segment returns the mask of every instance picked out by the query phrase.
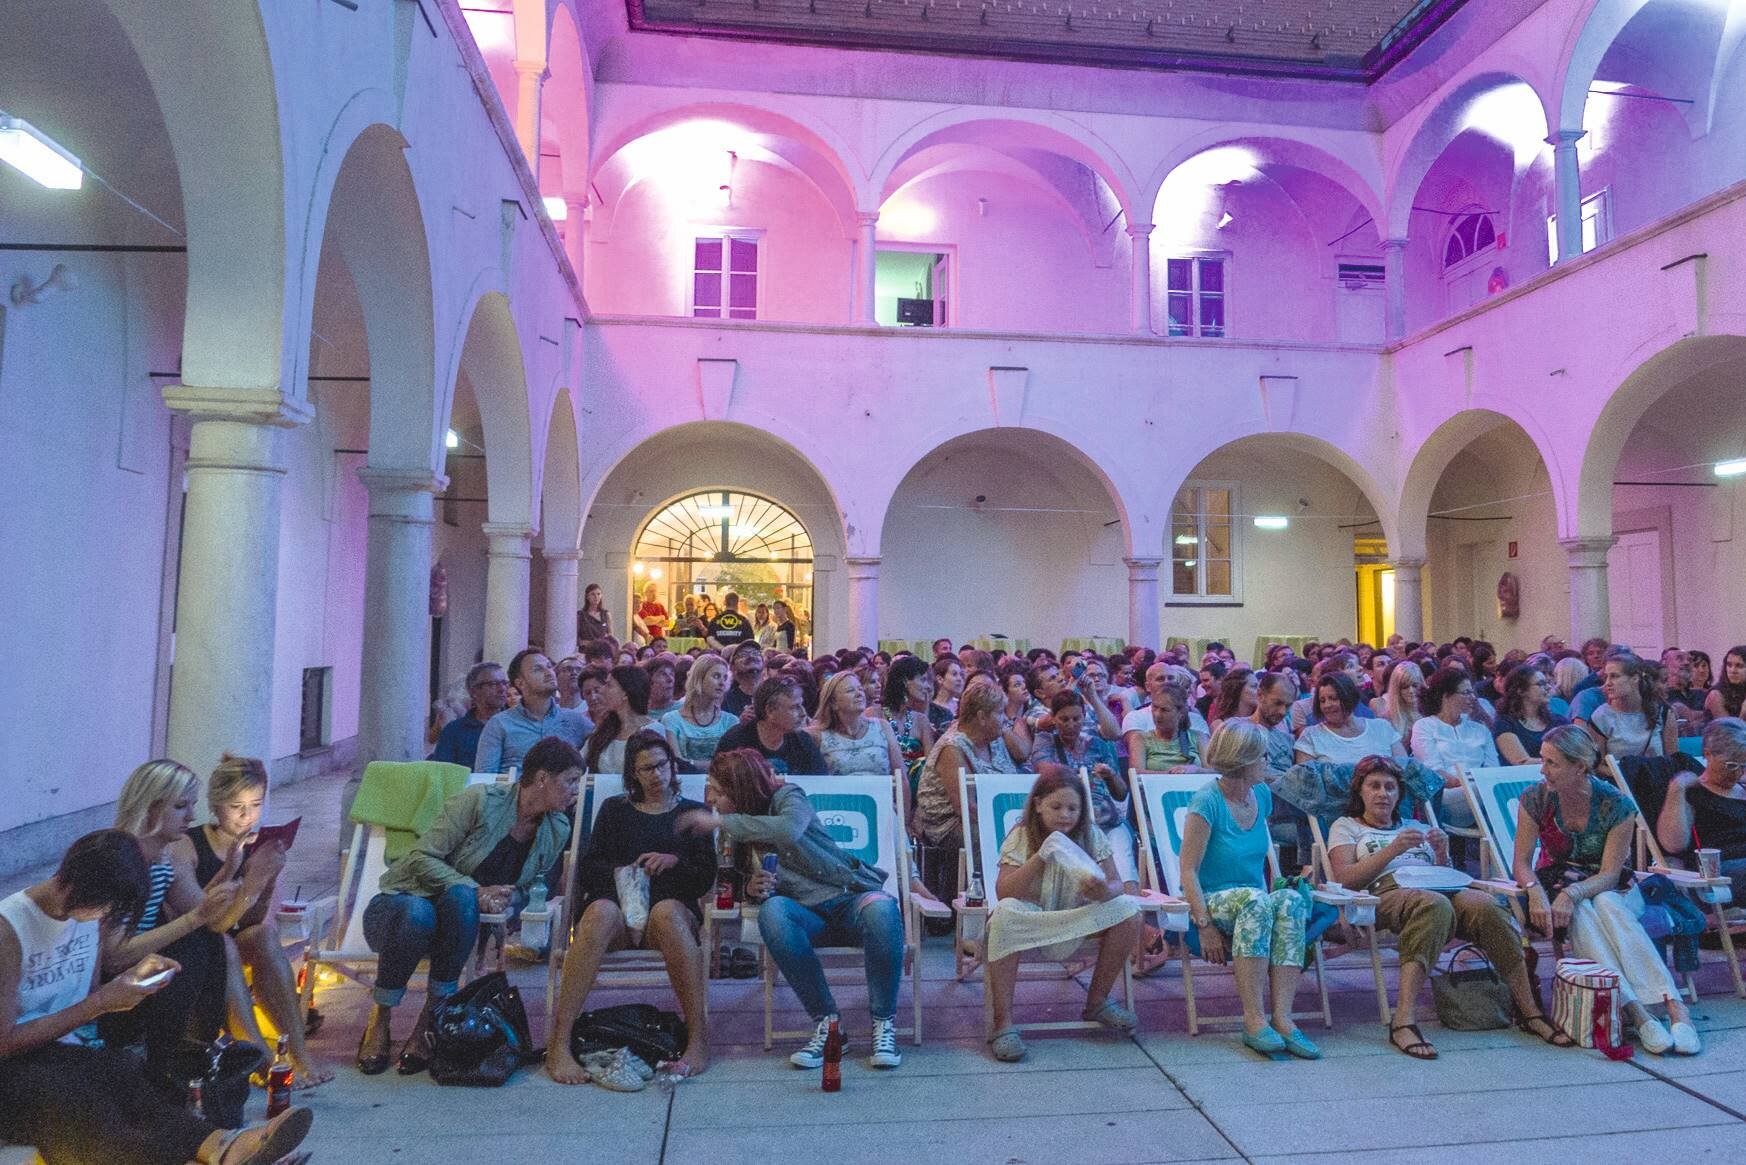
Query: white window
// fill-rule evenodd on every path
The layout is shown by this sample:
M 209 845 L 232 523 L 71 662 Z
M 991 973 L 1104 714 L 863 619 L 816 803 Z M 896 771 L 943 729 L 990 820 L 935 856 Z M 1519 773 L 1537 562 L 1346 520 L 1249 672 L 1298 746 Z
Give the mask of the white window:
M 1236 515 L 1238 507 L 1238 485 L 1233 482 L 1200 481 L 1187 483 L 1178 494 L 1173 507 L 1171 530 L 1171 594 L 1175 599 L 1221 601 L 1240 600 Z
M 1496 249 L 1498 236 L 1492 217 L 1482 210 L 1461 215 L 1454 219 L 1450 233 L 1445 243 L 1443 266 L 1446 272 L 1460 267 L 1474 256 Z
M 1167 261 L 1167 335 L 1174 336 L 1222 337 L 1226 335 L 1227 255 L 1170 257 Z
M 1610 190 L 1604 189 L 1584 199 L 1581 203 L 1581 252 L 1586 253 L 1611 240 L 1612 234 L 1610 215 Z M 1547 232 L 1550 262 L 1555 264 L 1559 257 L 1558 244 L 1557 215 L 1552 213 L 1547 216 Z
M 722 231 L 695 237 L 693 272 L 688 298 L 689 314 L 695 317 L 753 320 L 759 318 L 760 292 L 760 240 L 757 232 Z

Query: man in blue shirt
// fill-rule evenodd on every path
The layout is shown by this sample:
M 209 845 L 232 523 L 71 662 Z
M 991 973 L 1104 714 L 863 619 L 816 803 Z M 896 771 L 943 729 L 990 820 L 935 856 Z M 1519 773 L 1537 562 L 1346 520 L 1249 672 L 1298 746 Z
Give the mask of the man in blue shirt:
M 494 661 L 486 661 L 473 666 L 467 673 L 466 684 L 471 702 L 468 712 L 444 726 L 428 760 L 464 765 L 473 771 L 479 742 L 487 721 L 503 710 L 507 702 L 509 683 L 505 669 Z
M 548 736 L 555 736 L 580 749 L 593 730 L 593 723 L 581 712 L 564 709 L 557 703 L 557 676 L 552 662 L 541 650 L 529 648 L 517 653 L 511 662 L 508 674 L 521 696 L 520 704 L 491 716 L 480 735 L 474 772 L 506 772 L 520 765 L 523 757 L 535 743 Z

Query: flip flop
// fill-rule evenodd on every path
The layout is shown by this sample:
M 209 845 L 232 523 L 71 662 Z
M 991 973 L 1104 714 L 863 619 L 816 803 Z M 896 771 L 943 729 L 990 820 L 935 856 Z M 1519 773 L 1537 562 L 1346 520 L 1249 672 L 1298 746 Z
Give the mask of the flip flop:
M 1412 1058 L 1428 1061 L 1438 1059 L 1438 1053 L 1434 1046 L 1424 1039 L 1421 1031 L 1417 1024 L 1400 1024 L 1389 1026 L 1389 1041 L 1393 1047 Z M 1413 1042 L 1404 1045 L 1395 1040 L 1395 1034 L 1401 1031 L 1409 1031 L 1414 1038 Z

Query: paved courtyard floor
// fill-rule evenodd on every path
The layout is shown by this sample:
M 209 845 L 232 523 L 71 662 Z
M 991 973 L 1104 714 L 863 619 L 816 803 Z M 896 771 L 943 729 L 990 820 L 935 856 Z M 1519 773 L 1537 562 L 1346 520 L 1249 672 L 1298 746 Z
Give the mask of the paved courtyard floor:
M 888 1073 L 867 1067 L 865 988 L 848 984 L 836 990 L 851 1040 L 841 1093 L 822 1094 L 816 1073 L 789 1068 L 784 1047 L 762 1051 L 762 987 L 754 980 L 711 984 L 714 1063 L 702 1077 L 627 1095 L 553 1084 L 532 1067 L 495 1091 L 439 1087 L 425 1077 L 361 1077 L 350 1065 L 369 996 L 350 981 L 321 988 L 317 1001 L 327 1020 L 313 1047 L 340 1067 L 336 1081 L 305 1094 L 318 1116 L 310 1144 L 318 1162 L 415 1164 L 533 1160 L 614 1163 L 899 1162 L 932 1159 L 957 1165 L 1124 1165 L 1176 1161 L 1578 1162 L 1648 1157 L 1725 1162 L 1746 1161 L 1746 1004 L 1728 992 L 1725 968 L 1708 962 L 1701 978 L 1703 1055 L 1610 1062 L 1594 1051 L 1556 1050 L 1515 1031 L 1459 1033 L 1424 1024 L 1442 1058 L 1421 1064 L 1391 1049 L 1377 1019 L 1367 957 L 1350 955 L 1329 969 L 1336 1028 L 1304 1023 L 1327 1054 L 1322 1062 L 1266 1062 L 1243 1048 L 1227 1028 L 1188 1036 L 1178 967 L 1135 985 L 1144 1030 L 1134 1038 L 1081 1034 L 1033 1036 L 1023 1065 L 996 1064 L 981 1044 L 981 983 L 954 980 L 949 939 L 933 939 L 924 949 L 924 1045 L 904 1048 L 904 1065 Z M 306 824 L 284 885 L 313 897 L 337 884 L 337 778 L 320 778 L 274 793 L 273 821 L 304 812 Z M 1033 980 L 1020 985 L 1021 1019 L 1076 1019 L 1085 991 L 1081 978 Z M 1235 1010 L 1231 976 L 1203 971 L 1195 981 L 1203 1011 Z M 544 968 L 514 969 L 543 1043 Z M 599 990 L 590 1005 L 644 999 L 674 1008 L 666 990 Z M 778 1028 L 805 1025 L 791 992 L 777 988 Z M 409 1028 L 420 996 L 412 994 L 397 1027 Z M 1298 1005 L 1312 1007 L 1314 978 L 1306 976 Z M 899 1015 L 909 1012 L 906 980 Z

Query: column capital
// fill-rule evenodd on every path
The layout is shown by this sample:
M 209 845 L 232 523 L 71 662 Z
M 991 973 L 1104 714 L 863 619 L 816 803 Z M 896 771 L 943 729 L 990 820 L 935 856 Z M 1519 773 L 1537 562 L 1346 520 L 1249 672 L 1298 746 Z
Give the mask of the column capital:
M 569 563 L 579 563 L 582 553 L 579 549 L 561 549 L 549 550 L 542 548 L 542 558 L 548 563 L 564 562 Z
M 856 211 L 856 221 L 863 231 L 875 228 L 880 216 L 879 211 Z
M 1147 238 L 1152 234 L 1155 228 L 1155 224 L 1148 222 L 1137 222 L 1128 224 L 1126 231 L 1130 238 L 1138 239 Z
M 1155 579 L 1163 561 L 1161 557 L 1130 557 L 1123 560 L 1128 568 L 1130 579 L 1143 579 L 1149 577 Z
M 485 522 L 480 528 L 489 541 L 488 558 L 503 558 L 531 559 L 531 541 L 534 531 L 530 524 L 518 523 L 499 523 Z
M 1380 247 L 1384 252 L 1395 251 L 1403 251 L 1410 241 L 1407 237 L 1391 237 L 1380 240 Z
M 164 386 L 162 394 L 166 406 L 173 411 L 186 413 L 195 421 L 224 421 L 287 428 L 299 427 L 313 419 L 314 410 L 308 403 L 287 398 L 279 388 L 230 388 L 172 384 Z
M 1565 549 L 1571 569 L 1604 569 L 1607 565 L 1607 554 L 1618 540 L 1615 535 L 1601 536 L 1588 536 L 1560 539 L 1558 544 Z
M 513 69 L 519 75 L 537 75 L 542 82 L 550 75 L 547 62 L 541 60 L 516 58 L 513 62 Z
M 1587 131 L 1582 129 L 1560 129 L 1551 134 L 1544 140 L 1556 149 L 1571 147 L 1587 135 Z
M 1388 560 L 1397 573 L 1406 572 L 1418 572 L 1427 564 L 1427 559 L 1422 557 L 1401 557 Z
M 449 480 L 446 476 L 432 472 L 425 468 L 405 468 L 375 467 L 366 465 L 357 470 L 357 475 L 372 495 L 399 493 L 440 493 L 448 487 Z
M 844 559 L 850 581 L 873 579 L 878 577 L 881 562 L 881 558 L 877 556 L 849 556 Z

